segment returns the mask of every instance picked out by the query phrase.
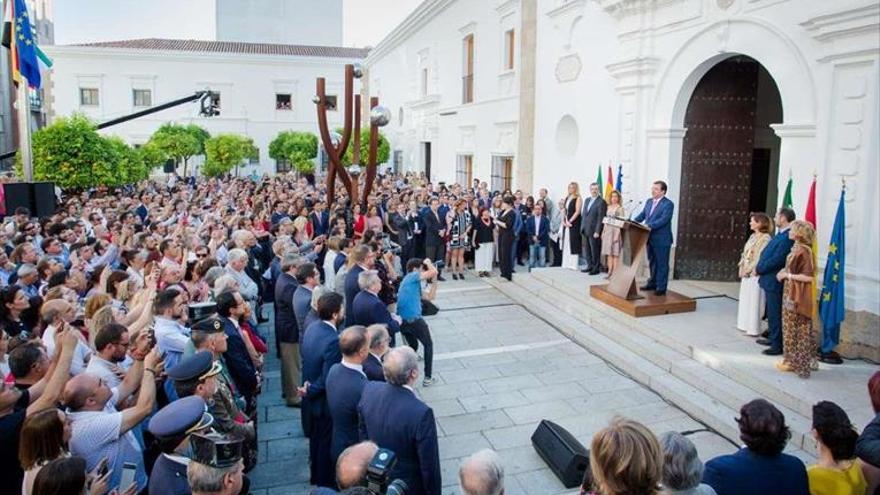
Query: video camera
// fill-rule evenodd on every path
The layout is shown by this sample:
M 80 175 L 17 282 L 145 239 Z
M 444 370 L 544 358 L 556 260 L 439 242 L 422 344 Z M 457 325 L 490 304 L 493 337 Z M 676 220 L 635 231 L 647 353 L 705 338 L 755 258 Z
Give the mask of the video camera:
M 387 449 L 379 448 L 367 467 L 366 480 L 366 488 L 372 493 L 376 495 L 405 495 L 408 490 L 408 485 L 401 479 L 389 480 L 391 471 L 397 463 L 397 458 L 394 452 Z

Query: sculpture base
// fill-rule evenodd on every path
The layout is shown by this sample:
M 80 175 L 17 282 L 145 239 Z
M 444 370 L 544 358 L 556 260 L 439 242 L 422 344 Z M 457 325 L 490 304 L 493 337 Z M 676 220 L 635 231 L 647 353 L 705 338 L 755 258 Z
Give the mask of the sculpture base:
M 673 291 L 668 291 L 664 296 L 657 296 L 651 291 L 639 291 L 639 298 L 629 300 L 620 297 L 607 291 L 607 285 L 592 285 L 590 289 L 590 296 L 622 312 L 634 317 L 656 316 L 668 314 L 692 312 L 696 311 L 696 300 Z

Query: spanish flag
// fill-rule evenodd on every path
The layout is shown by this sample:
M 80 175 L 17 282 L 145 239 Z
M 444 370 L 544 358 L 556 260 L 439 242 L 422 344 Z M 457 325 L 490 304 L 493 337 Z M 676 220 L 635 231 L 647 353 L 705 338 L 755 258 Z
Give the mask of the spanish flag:
M 813 237 L 812 247 L 811 245 L 814 280 L 812 284 L 812 300 L 817 302 L 817 281 L 816 277 L 818 268 L 817 263 L 818 246 L 817 242 L 818 234 L 816 208 L 816 195 L 817 177 L 814 175 L 808 197 L 804 219 L 811 224 L 816 232 Z M 818 308 L 814 304 L 814 320 L 816 316 Z
M 613 175 L 612 168 L 609 164 L 607 171 L 607 181 L 605 185 L 604 194 L 605 202 L 609 204 L 610 200 L 611 193 L 614 189 Z

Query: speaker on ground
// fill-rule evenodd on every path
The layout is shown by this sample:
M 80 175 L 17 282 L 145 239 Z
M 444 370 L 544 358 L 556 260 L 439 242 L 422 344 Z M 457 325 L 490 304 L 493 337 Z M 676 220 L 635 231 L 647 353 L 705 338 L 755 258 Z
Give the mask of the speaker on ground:
M 589 451 L 572 435 L 562 427 L 548 420 L 542 420 L 531 438 L 532 444 L 537 452 L 561 481 L 566 488 L 574 488 L 580 486 L 589 470 Z

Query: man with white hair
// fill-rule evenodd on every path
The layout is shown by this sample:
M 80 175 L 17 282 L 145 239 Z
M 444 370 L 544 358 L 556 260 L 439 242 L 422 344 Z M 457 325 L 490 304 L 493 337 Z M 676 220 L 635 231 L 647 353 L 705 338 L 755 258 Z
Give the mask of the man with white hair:
M 436 426 L 433 410 L 416 396 L 413 388 L 419 378 L 418 357 L 411 348 L 405 346 L 390 350 L 384 358 L 383 368 L 387 383 L 369 381 L 365 386 L 358 408 L 361 419 L 359 427 L 361 439 L 367 439 L 395 452 L 399 459 L 390 477 L 405 480 L 412 495 L 440 495 L 442 485 Z
M 249 256 L 245 250 L 240 248 L 235 248 L 230 251 L 228 255 L 228 262 L 226 270 L 228 274 L 235 278 L 239 286 L 239 292 L 246 301 L 253 306 L 259 295 L 259 288 L 254 280 L 245 271 L 248 265 Z
M 504 470 L 498 455 L 493 450 L 485 449 L 472 455 L 463 461 L 459 470 L 459 481 L 462 495 L 504 495 Z
M 22 263 L 17 270 L 17 284 L 21 287 L 23 292 L 30 298 L 39 296 L 39 277 L 37 268 L 32 263 Z
M 392 347 L 394 346 L 396 333 L 400 330 L 401 317 L 390 313 L 386 305 L 379 299 L 378 294 L 383 286 L 376 270 L 364 270 L 358 276 L 358 284 L 360 291 L 353 299 L 350 319 L 346 321 L 350 325 L 361 325 L 367 327 L 374 324 L 385 324 L 388 330 Z

